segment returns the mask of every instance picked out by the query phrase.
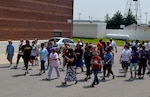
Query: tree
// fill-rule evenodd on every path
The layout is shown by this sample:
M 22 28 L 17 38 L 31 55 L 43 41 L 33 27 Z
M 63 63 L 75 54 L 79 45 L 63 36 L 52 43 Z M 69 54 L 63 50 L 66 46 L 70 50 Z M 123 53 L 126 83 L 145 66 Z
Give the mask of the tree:
M 105 17 L 105 22 L 107 23 L 110 19 L 108 12 Z
M 125 24 L 123 25 L 127 26 L 130 25 L 134 23 L 137 24 L 137 22 L 135 18 L 135 16 L 133 16 L 132 11 L 131 13 L 130 9 L 125 17 Z
M 106 28 L 109 29 L 120 29 L 120 25 L 123 25 L 124 23 L 124 19 L 121 13 L 122 12 L 117 11 L 115 15 L 114 13 L 114 15 L 108 22 L 107 20 L 107 24 Z
M 121 12 L 117 11 L 111 19 L 107 17 L 110 15 L 106 14 L 105 19 L 105 20 L 107 24 L 106 29 L 123 29 L 119 27 L 121 26 L 119 25 L 123 25 L 127 26 L 132 24 L 135 23 L 137 24 L 137 22 L 135 18 L 135 16 L 133 16 L 132 12 L 129 10 L 126 16 L 124 18 L 123 15 L 122 16 Z

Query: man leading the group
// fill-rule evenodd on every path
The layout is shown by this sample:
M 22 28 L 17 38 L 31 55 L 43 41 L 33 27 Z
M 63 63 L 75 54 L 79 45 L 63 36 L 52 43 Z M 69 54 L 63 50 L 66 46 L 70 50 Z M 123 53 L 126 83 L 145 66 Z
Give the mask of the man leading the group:
M 23 44 L 22 50 L 24 54 L 24 62 L 26 70 L 25 75 L 29 73 L 28 68 L 28 64 L 30 60 L 30 58 L 32 47 L 31 48 L 29 40 L 26 40 L 26 44 L 24 46 Z

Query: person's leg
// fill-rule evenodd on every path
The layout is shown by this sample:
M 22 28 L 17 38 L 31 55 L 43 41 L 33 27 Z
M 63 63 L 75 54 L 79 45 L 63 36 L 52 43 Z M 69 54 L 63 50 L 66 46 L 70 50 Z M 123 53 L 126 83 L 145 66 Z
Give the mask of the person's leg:
M 26 59 L 24 55 L 21 57 L 23 57 L 24 65 L 25 68 L 25 61 Z
M 134 63 L 134 70 L 135 74 L 134 78 L 136 78 L 137 68 L 138 63 Z
M 41 62 L 41 73 L 44 69 L 44 63 L 42 59 Z
M 56 67 L 55 68 L 57 74 L 57 78 L 61 77 L 60 76 L 59 69 L 58 71 L 58 66 Z
M 103 79 L 101 80 L 105 80 L 106 74 L 106 67 L 107 69 L 106 63 L 103 67 Z
M 63 63 L 62 70 L 63 72 L 67 61 L 65 57 L 63 57 Z
M 93 88 L 95 84 L 97 81 L 97 85 L 99 83 L 98 78 L 97 74 L 98 76 L 98 71 L 100 70 L 94 69 L 94 79 L 92 85 Z
M 18 66 L 20 58 L 21 58 L 21 55 L 18 54 L 17 57 L 16 66 Z
M 143 68 L 142 77 L 143 79 L 145 74 L 146 68 L 146 64 L 147 66 L 146 61 L 147 63 L 146 59 L 143 63 L 143 67 L 142 65 Z
M 128 62 L 126 61 L 124 61 L 124 67 L 125 77 L 126 77 L 128 69 Z
M 50 66 L 48 74 L 48 78 L 46 78 L 50 80 L 51 79 L 52 69 L 53 71 L 53 66 Z
M 32 70 L 34 61 L 33 59 L 30 59 L 30 62 L 32 66 L 31 66 L 30 70 Z
M 115 77 L 112 70 L 112 65 L 109 64 L 108 67 L 108 71 L 111 75 L 112 74 L 114 80 Z
M 25 75 L 29 73 L 28 69 L 28 65 L 29 59 L 24 59 L 25 63 L 25 66 L 26 70 Z
M 48 56 L 47 59 L 47 65 L 46 70 L 48 70 L 50 61 Z
M 80 57 L 79 60 L 79 65 L 81 69 L 81 72 L 84 72 L 83 65 L 82 57 Z
M 129 78 L 133 78 L 132 68 L 133 68 L 134 63 L 130 63 L 130 69 L 131 77 Z
M 92 78 L 90 76 L 91 74 L 90 73 L 91 69 L 90 71 L 91 64 L 88 64 L 87 69 L 87 73 L 88 79 Z
M 150 74 L 150 62 L 148 62 L 148 70 L 147 74 Z
M 13 55 L 8 54 L 7 57 L 8 62 L 9 60 L 10 66 L 12 63 L 12 57 Z
M 138 73 L 139 79 L 141 76 L 141 74 L 142 64 L 141 60 L 140 60 Z
M 35 65 L 38 65 L 38 57 L 36 57 L 35 60 Z
M 91 71 L 90 70 L 90 64 L 86 64 L 86 68 L 87 72 L 86 70 L 86 76 L 85 80 L 87 80 L 91 78 L 90 75 Z
M 27 71 L 28 69 L 28 61 L 29 60 L 25 59 L 25 67 Z
M 42 72 L 42 70 L 44 74 L 45 72 L 45 61 L 43 60 L 41 60 L 41 70 L 40 75 Z

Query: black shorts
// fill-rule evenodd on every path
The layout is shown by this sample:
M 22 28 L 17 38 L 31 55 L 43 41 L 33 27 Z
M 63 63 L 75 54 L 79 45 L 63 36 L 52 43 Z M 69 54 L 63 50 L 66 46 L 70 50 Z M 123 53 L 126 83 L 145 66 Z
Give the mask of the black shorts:
M 122 61 L 121 64 L 122 64 L 122 68 L 124 68 L 128 69 L 129 63 L 126 61 Z
M 35 60 L 36 56 L 30 56 L 30 60 Z

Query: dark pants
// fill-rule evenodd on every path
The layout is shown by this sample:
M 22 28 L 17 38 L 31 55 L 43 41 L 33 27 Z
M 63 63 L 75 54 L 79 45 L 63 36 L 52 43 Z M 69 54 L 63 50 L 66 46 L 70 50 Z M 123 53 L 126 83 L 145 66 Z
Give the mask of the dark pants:
M 112 65 L 108 64 L 107 68 L 108 66 L 108 73 L 112 74 L 113 75 L 114 75 L 112 71 Z
M 24 58 L 24 56 L 23 55 L 19 55 L 18 53 L 17 57 L 17 61 L 16 64 L 18 64 L 21 57 L 22 57 L 23 60 Z
M 144 75 L 145 75 L 146 66 L 147 60 L 145 59 L 140 59 L 139 66 L 139 68 L 138 75 L 141 76 L 141 71 L 143 76 Z M 143 73 L 142 71 L 143 68 Z
M 87 68 L 86 75 L 89 76 L 90 76 L 91 72 L 90 68 L 91 66 L 91 64 L 86 64 L 86 70 Z
M 109 64 L 105 64 L 103 67 L 103 74 L 104 78 L 106 75 L 106 71 L 108 67 L 107 65 Z
M 45 61 L 43 60 L 41 60 L 41 70 L 45 70 Z
M 28 69 L 28 65 L 30 58 L 28 58 L 24 57 L 24 64 L 26 68 L 27 71 Z
M 98 77 L 99 69 L 93 69 L 94 73 L 94 79 L 92 84 L 95 85 L 96 81 L 98 83 L 99 82 Z
M 104 72 L 103 70 L 103 75 L 105 78 L 106 74 L 106 70 L 108 70 L 108 74 L 110 74 L 114 75 L 112 71 L 112 65 L 108 64 L 105 64 L 103 67 Z

